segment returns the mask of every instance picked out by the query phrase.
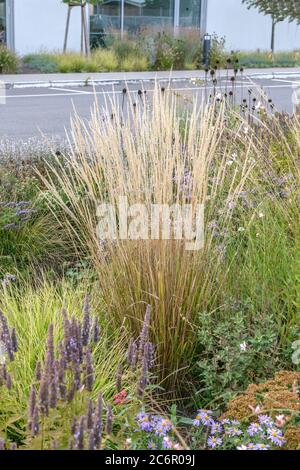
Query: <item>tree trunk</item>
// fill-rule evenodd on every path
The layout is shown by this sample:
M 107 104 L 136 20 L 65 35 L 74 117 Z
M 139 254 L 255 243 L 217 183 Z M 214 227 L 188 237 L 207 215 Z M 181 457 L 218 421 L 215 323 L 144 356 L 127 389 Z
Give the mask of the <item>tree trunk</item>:
M 271 41 L 271 49 L 273 55 L 275 51 L 275 31 L 276 23 L 273 17 L 272 20 L 272 24 Z
M 66 53 L 68 37 L 70 21 L 71 11 L 72 7 L 70 6 L 69 5 L 68 9 L 66 25 L 65 36 L 64 41 L 63 52 Z

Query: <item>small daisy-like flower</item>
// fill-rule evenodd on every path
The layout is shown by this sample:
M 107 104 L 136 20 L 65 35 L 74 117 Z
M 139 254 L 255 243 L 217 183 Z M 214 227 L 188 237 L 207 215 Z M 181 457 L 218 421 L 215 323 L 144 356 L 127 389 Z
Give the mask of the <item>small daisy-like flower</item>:
M 221 424 L 219 423 L 214 423 L 211 428 L 211 431 L 210 431 L 212 435 L 218 434 L 222 433 L 223 429 Z
M 266 451 L 264 450 L 269 450 L 270 448 L 270 446 L 262 443 L 257 444 L 255 445 L 255 449 L 253 450 Z
M 163 439 L 162 445 L 164 449 L 172 449 L 173 445 L 172 441 L 171 440 L 168 436 L 165 436 Z
M 156 442 L 150 441 L 148 443 L 148 449 L 153 450 L 155 450 L 157 447 L 158 446 L 154 443 Z
M 263 414 L 258 416 L 258 420 L 260 424 L 266 426 L 266 427 L 270 427 L 273 426 L 273 420 L 267 415 Z
M 226 418 L 222 420 L 221 423 L 221 424 L 226 425 L 230 425 L 231 422 L 230 419 Z
M 268 429 L 267 434 L 268 432 L 268 438 L 273 444 L 278 446 L 281 447 L 284 443 L 285 442 L 283 437 L 282 435 L 282 431 L 279 430 L 273 427 L 273 428 Z
M 263 430 L 259 423 L 253 423 L 248 427 L 247 432 L 250 436 L 253 436 L 263 431 Z
M 244 450 L 244 451 L 248 450 L 247 446 L 243 445 L 240 446 L 239 447 L 238 445 L 237 450 Z
M 236 427 L 240 425 L 240 422 L 237 420 L 232 420 L 231 423 L 234 427 Z
M 247 450 L 250 450 L 251 451 L 255 450 L 256 445 L 253 443 L 249 443 L 247 446 Z
M 211 426 L 215 423 L 214 422 L 211 416 L 212 412 L 213 411 L 207 410 L 209 411 L 203 410 L 198 410 L 198 413 L 194 421 L 194 425 L 197 426 L 199 426 L 201 422 L 204 426 Z
M 244 342 L 240 344 L 240 350 L 241 352 L 245 352 L 247 349 L 247 344 L 248 343 Z
M 260 212 L 258 215 L 259 218 L 263 218 L 264 217 L 264 213 Z
M 239 436 L 243 433 L 242 432 L 238 427 L 231 427 L 227 429 L 227 432 L 230 437 Z
M 214 448 L 219 446 L 222 445 L 222 439 L 218 437 L 217 437 L 212 436 L 208 438 L 207 443 L 208 447 Z
M 172 426 L 170 420 L 162 418 L 163 419 L 159 419 L 155 427 L 155 431 L 156 435 L 161 435 L 165 436 L 168 433 Z
M 153 427 L 150 417 L 145 413 L 142 412 L 137 415 L 137 419 L 138 425 L 140 428 L 142 430 L 146 432 L 152 431 Z

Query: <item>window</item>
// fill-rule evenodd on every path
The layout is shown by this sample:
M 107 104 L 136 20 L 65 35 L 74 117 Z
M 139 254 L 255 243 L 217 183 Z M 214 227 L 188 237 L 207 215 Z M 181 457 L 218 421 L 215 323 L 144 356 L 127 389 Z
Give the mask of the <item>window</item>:
M 201 0 L 180 0 L 180 27 L 195 28 L 200 28 L 201 8 Z
M 173 31 L 175 25 L 181 28 L 200 28 L 201 10 L 202 0 L 104 0 L 101 4 L 94 6 L 91 18 L 91 40 L 92 46 L 100 45 L 105 42 L 105 37 L 108 33 L 120 30 L 122 28 L 132 34 L 136 34 L 146 29 L 165 31 L 169 30 Z
M 0 0 L 0 44 L 2 43 L 6 43 L 6 0 Z

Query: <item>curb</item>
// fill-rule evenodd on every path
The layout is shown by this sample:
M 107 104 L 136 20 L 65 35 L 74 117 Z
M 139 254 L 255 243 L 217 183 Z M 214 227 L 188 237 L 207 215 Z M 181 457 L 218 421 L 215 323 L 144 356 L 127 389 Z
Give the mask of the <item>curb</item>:
M 195 76 L 187 76 L 185 75 L 173 77 L 172 76 L 166 77 L 159 77 L 159 76 L 140 78 L 121 78 L 111 79 L 107 78 L 99 79 L 88 78 L 80 80 L 59 80 L 23 81 L 3 82 L 6 89 L 39 88 L 64 87 L 71 87 L 98 86 L 103 85 L 108 86 L 119 85 L 125 82 L 125 83 L 158 82 L 178 82 L 190 81 L 194 79 L 200 79 L 205 78 L 203 71 L 195 71 Z M 296 72 L 257 72 L 244 72 L 244 78 L 265 79 L 272 79 L 279 78 L 283 79 L 296 78 L 300 78 L 300 70 Z M 221 78 L 226 78 L 225 74 L 221 71 Z

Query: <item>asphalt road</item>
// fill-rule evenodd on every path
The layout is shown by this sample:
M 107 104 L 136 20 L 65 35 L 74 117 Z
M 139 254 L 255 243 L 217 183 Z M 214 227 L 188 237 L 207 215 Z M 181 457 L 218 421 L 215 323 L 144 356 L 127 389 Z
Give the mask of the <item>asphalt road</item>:
M 42 135 L 53 138 L 64 138 L 66 129 L 70 127 L 70 118 L 74 113 L 74 108 L 83 119 L 88 119 L 95 99 L 99 102 L 100 106 L 105 106 L 105 101 L 114 95 L 121 107 L 123 98 L 122 93 L 125 83 L 116 85 L 108 84 L 98 85 L 95 89 L 89 86 L 83 87 L 20 88 L 6 90 L 6 102 L 0 105 L 0 140 L 5 139 L 15 142 L 20 141 L 24 142 L 31 138 L 43 138 Z M 275 78 L 271 79 L 261 78 L 250 79 L 245 77 L 237 79 L 236 86 L 236 103 L 240 104 L 243 98 L 249 102 L 248 88 L 252 91 L 251 98 L 257 96 L 256 103 L 260 101 L 262 90 L 273 102 L 276 110 L 292 113 L 294 108 L 293 97 L 298 92 L 300 104 L 300 78 Z M 176 93 L 190 100 L 213 93 L 213 87 L 210 83 L 206 88 L 203 82 L 190 80 L 180 81 L 176 80 L 169 85 Z M 133 101 L 140 102 L 138 90 L 145 89 L 150 94 L 154 84 L 146 81 L 133 83 L 128 85 Z M 232 90 L 232 83 L 224 79 L 219 81 L 216 93 Z M 161 81 L 161 86 L 168 87 L 168 82 Z

